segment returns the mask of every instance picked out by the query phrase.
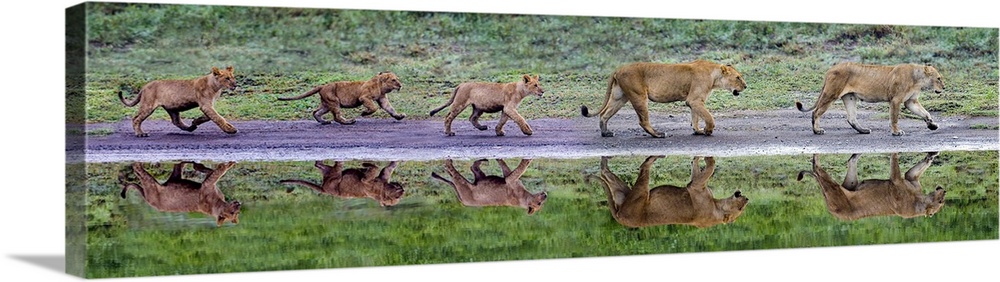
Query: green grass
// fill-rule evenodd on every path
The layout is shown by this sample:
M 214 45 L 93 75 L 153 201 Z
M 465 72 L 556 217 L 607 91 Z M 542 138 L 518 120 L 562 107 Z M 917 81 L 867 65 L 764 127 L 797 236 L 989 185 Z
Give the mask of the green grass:
M 528 118 L 577 116 L 579 105 L 599 107 L 609 73 L 622 64 L 638 61 L 677 63 L 698 59 L 734 64 L 751 86 L 741 97 L 717 93 L 710 98 L 708 109 L 716 111 L 742 109 L 763 111 L 791 107 L 796 99 L 812 102 L 822 83 L 822 74 L 837 61 L 857 61 L 876 64 L 933 63 L 945 76 L 947 89 L 943 94 L 923 93 L 921 99 L 927 109 L 943 115 L 998 116 L 998 29 L 973 28 L 630 18 L 551 16 L 284 8 L 88 3 L 86 122 L 111 122 L 132 116 L 136 109 L 123 107 L 116 96 L 122 84 L 136 89 L 154 79 L 191 78 L 206 74 L 212 66 L 234 65 L 241 88 L 225 95 L 216 105 L 225 117 L 237 120 L 280 120 L 309 119 L 317 98 L 286 102 L 275 101 L 275 97 L 297 95 L 317 85 L 338 80 L 363 80 L 384 69 L 397 73 L 405 85 L 401 92 L 389 94 L 395 108 L 415 119 L 427 118 L 427 111 L 444 103 L 453 87 L 463 81 L 512 81 L 521 73 L 541 74 L 545 98 L 526 98 L 519 111 Z M 684 111 L 682 103 L 652 105 L 652 111 L 669 112 Z M 152 118 L 166 120 L 166 114 L 159 110 Z M 389 118 L 381 111 L 375 118 Z
M 118 174 L 132 175 L 129 163 L 87 164 L 85 212 L 72 219 L 86 222 L 87 278 L 111 277 L 439 263 L 719 251 L 967 240 L 998 239 L 997 152 L 942 152 L 920 180 L 926 192 L 939 185 L 948 190 L 946 206 L 932 218 L 873 217 L 854 221 L 839 221 L 827 212 L 820 190 L 813 179 L 795 180 L 798 170 L 810 169 L 810 155 L 717 158 L 716 172 L 708 184 L 716 197 L 727 197 L 738 189 L 751 199 L 745 212 L 735 223 L 700 229 L 689 226 L 672 225 L 630 229 L 612 220 L 604 191 L 598 181 L 599 159 L 536 159 L 521 179 L 530 192 L 547 191 L 549 197 L 541 211 L 529 217 L 523 209 L 504 207 L 462 207 L 451 188 L 429 176 L 431 172 L 445 172 L 441 161 L 401 163 L 392 180 L 402 182 L 407 192 L 399 205 L 385 210 L 369 199 L 339 199 L 301 188 L 287 194 L 279 179 L 294 178 L 320 181 L 319 171 L 309 162 L 240 162 L 217 183 L 225 196 L 243 202 L 240 224 L 216 228 L 213 220 L 200 214 L 155 212 L 131 190 L 127 199 L 119 198 Z M 684 186 L 690 179 L 690 157 L 669 156 L 654 163 L 651 184 Z M 888 179 L 888 154 L 865 154 L 859 162 L 859 178 Z M 609 168 L 627 182 L 634 182 L 642 157 L 614 157 Z M 835 178 L 844 177 L 847 155 L 822 155 L 821 164 Z M 165 180 L 173 163 L 145 166 L 157 179 Z M 923 158 L 923 153 L 901 153 L 901 166 L 905 170 Z M 455 160 L 456 166 L 469 178 L 469 160 Z M 487 175 L 500 173 L 495 161 L 482 166 Z M 359 161 L 346 162 L 347 168 L 361 166 Z M 202 176 L 189 172 L 185 176 L 200 181 Z

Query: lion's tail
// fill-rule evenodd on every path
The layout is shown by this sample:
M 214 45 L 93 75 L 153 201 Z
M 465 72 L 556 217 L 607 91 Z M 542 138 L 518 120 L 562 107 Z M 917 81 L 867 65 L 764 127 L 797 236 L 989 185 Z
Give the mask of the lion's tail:
M 142 95 L 142 90 L 139 91 L 135 99 L 131 101 L 128 101 L 124 98 L 125 86 L 126 85 L 122 85 L 118 94 L 119 97 L 121 102 L 125 105 L 129 107 L 135 106 L 139 102 Z
M 292 97 L 282 97 L 276 98 L 280 101 L 285 101 L 302 99 L 308 97 L 317 93 L 321 90 L 323 86 L 318 86 L 307 92 L 298 96 Z
M 434 172 L 433 171 L 431 176 L 436 179 L 443 181 L 451 185 L 453 185 L 455 184 L 451 181 L 447 179 L 446 179 Z
M 589 113 L 588 109 L 585 105 L 581 105 L 581 112 L 582 116 L 587 117 L 592 117 L 605 112 L 607 109 L 611 101 L 611 93 L 614 86 L 617 82 L 614 74 L 613 73 L 608 82 L 604 103 L 600 111 L 592 113 Z
M 812 171 L 808 171 L 804 170 L 799 172 L 796 179 L 798 180 L 796 181 L 801 181 L 805 175 L 809 175 L 810 176 L 815 177 L 815 175 Z
M 295 179 L 285 179 L 285 180 L 278 181 L 283 184 L 297 184 L 305 186 L 317 191 L 322 192 L 323 189 L 317 184 L 308 181 Z M 286 193 L 290 193 L 295 189 L 292 187 L 290 187 L 286 189 Z
M 812 111 L 816 107 L 815 103 L 812 107 L 806 108 L 805 109 L 803 103 L 797 100 L 795 102 L 796 107 L 799 111 L 804 112 Z M 821 87 L 820 95 L 821 97 L 823 92 L 824 94 L 826 84 L 825 82 L 822 88 Z M 819 100 L 817 100 L 818 104 Z
M 462 86 L 460 85 L 454 89 L 452 95 L 447 102 L 443 105 L 430 111 L 429 116 L 434 116 L 435 114 L 453 103 L 460 87 Z

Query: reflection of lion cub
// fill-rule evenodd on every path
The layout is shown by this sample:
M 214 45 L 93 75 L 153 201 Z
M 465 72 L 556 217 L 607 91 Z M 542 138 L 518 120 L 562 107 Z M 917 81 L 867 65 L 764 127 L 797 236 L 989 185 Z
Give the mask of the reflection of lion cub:
M 707 183 L 714 173 L 715 162 L 713 157 L 705 157 L 706 165 L 704 169 L 699 168 L 700 157 L 693 157 L 691 179 L 686 187 L 664 185 L 649 189 L 650 168 L 659 156 L 650 156 L 642 164 L 635 184 L 630 187 L 608 168 L 608 157 L 602 157 L 600 178 L 608 196 L 608 202 L 612 215 L 620 224 L 630 227 L 639 227 L 672 224 L 682 224 L 691 225 L 701 228 L 734 222 L 743 212 L 749 200 L 737 190 L 731 197 L 723 199 L 714 199 Z
M 139 109 L 132 122 L 136 137 L 145 137 L 149 135 L 141 130 L 141 123 L 152 114 L 155 109 L 162 106 L 170 117 L 173 124 L 183 130 L 191 132 L 195 130 L 197 126 L 210 120 L 217 124 L 224 132 L 231 134 L 238 133 L 236 129 L 214 110 L 214 100 L 220 96 L 223 89 L 234 90 L 237 86 L 233 74 L 233 67 L 229 66 L 224 71 L 213 66 L 211 74 L 198 78 L 189 80 L 161 80 L 153 81 L 143 86 L 133 101 L 126 101 L 123 95 L 123 91 L 118 93 L 122 103 L 130 107 L 139 104 Z M 180 119 L 180 112 L 195 108 L 200 108 L 204 115 L 193 120 L 190 126 L 184 124 Z
M 910 218 L 920 216 L 931 216 L 940 211 L 944 204 L 945 190 L 939 187 L 926 195 L 922 194 L 919 178 L 930 165 L 938 153 L 931 152 L 923 159 L 902 175 L 899 166 L 898 153 L 891 154 L 890 165 L 890 180 L 869 179 L 858 182 L 857 173 L 857 164 L 860 154 L 852 155 L 848 162 L 848 171 L 842 184 L 836 183 L 828 173 L 819 166 L 819 155 L 813 155 L 812 163 L 813 167 L 812 172 L 803 171 L 797 176 L 800 181 L 805 174 L 813 175 L 821 187 L 829 212 L 841 220 L 854 220 L 874 216 L 896 215 L 905 218 Z
M 226 220 L 237 224 L 241 205 L 239 201 L 226 202 L 224 196 L 215 184 L 235 163 L 231 162 L 218 164 L 214 170 L 210 169 L 199 163 L 187 161 L 175 164 L 168 180 L 161 184 L 142 167 L 142 163 L 137 162 L 132 164 L 133 171 L 140 180 L 140 184 L 126 183 L 119 195 L 124 199 L 128 189 L 132 188 L 139 191 L 144 199 L 149 205 L 162 212 L 200 212 L 216 219 L 216 223 L 220 227 Z M 195 170 L 206 174 L 205 180 L 201 183 L 181 178 L 184 164 L 193 164 Z
M 478 120 L 482 113 L 502 112 L 495 130 L 497 136 L 504 136 L 503 126 L 509 118 L 518 124 L 523 134 L 532 135 L 532 130 L 523 117 L 518 113 L 517 108 L 520 103 L 526 96 L 533 95 L 542 96 L 544 91 L 539 84 L 539 77 L 525 74 L 522 78 L 516 82 L 504 83 L 468 82 L 460 84 L 456 87 L 447 103 L 431 111 L 430 115 L 432 116 L 447 106 L 451 105 L 450 113 L 445 117 L 445 135 L 450 136 L 456 135 L 451 129 L 452 121 L 467 107 L 471 105 L 473 110 L 469 120 L 478 130 L 487 130 L 487 126 L 480 125 Z
M 343 163 L 338 161 L 332 167 L 324 164 L 322 160 L 315 161 L 315 165 L 323 174 L 322 186 L 305 180 L 289 179 L 283 180 L 279 182 L 303 185 L 320 193 L 345 198 L 370 198 L 377 201 L 383 207 L 396 205 L 404 194 L 404 190 L 401 184 L 391 181 L 391 176 L 398 163 L 395 161 L 391 162 L 380 171 L 375 164 L 364 163 L 362 169 L 343 169 Z M 292 192 L 294 188 L 288 188 L 287 192 Z
M 530 163 L 531 159 L 522 159 L 517 167 L 513 170 L 501 159 L 496 160 L 500 166 L 503 174 L 502 176 L 487 176 L 480 168 L 481 163 L 487 160 L 483 159 L 475 161 L 470 168 L 474 175 L 474 180 L 470 183 L 454 166 L 451 159 L 445 161 L 446 168 L 452 179 L 449 181 L 436 173 L 432 172 L 432 177 L 447 183 L 455 189 L 459 201 L 465 206 L 505 206 L 526 208 L 529 215 L 539 212 L 547 198 L 547 194 L 543 192 L 532 194 L 526 190 L 520 179 Z
M 387 94 L 392 91 L 401 89 L 401 83 L 398 77 L 393 72 L 381 72 L 367 81 L 340 81 L 318 86 L 303 94 L 293 97 L 277 98 L 283 101 L 301 99 L 319 93 L 321 99 L 319 108 L 313 112 L 314 118 L 323 125 L 332 123 L 324 119 L 323 115 L 332 112 L 334 120 L 341 124 L 355 124 L 355 119 L 346 120 L 341 113 L 340 108 L 355 108 L 359 106 L 365 106 L 360 116 L 367 116 L 375 113 L 379 106 L 398 121 L 405 118 L 405 114 L 397 113 L 389 102 Z
M 801 102 L 796 101 L 796 106 L 800 111 L 805 112 L 815 109 L 812 116 L 813 131 L 816 135 L 826 133 L 818 124 L 820 118 L 837 99 L 842 99 L 846 109 L 848 122 L 858 133 L 869 134 L 871 129 L 859 127 L 856 120 L 856 104 L 858 100 L 866 102 L 890 102 L 891 129 L 894 136 L 900 136 L 905 134 L 897 125 L 902 105 L 925 121 L 929 129 L 935 130 L 939 127 L 934 123 L 930 115 L 918 102 L 920 90 L 931 89 L 936 93 L 941 93 L 944 89 L 942 77 L 935 68 L 929 65 L 905 64 L 890 66 L 866 65 L 855 63 L 842 63 L 834 66 L 826 73 L 823 86 L 818 99 L 813 107 L 806 109 Z
M 737 95 L 748 87 L 739 72 L 730 65 L 723 65 L 701 60 L 680 64 L 642 63 L 635 63 L 622 66 L 611 75 L 607 88 L 603 106 L 599 112 L 590 114 L 586 106 L 581 106 L 582 115 L 588 118 L 600 114 L 600 129 L 603 137 L 610 137 L 614 135 L 607 127 L 608 120 L 613 116 L 627 103 L 631 103 L 638 116 L 640 126 L 651 136 L 661 138 L 666 136 L 654 130 L 650 123 L 648 111 L 648 101 L 663 103 L 679 101 L 684 101 L 691 110 L 694 135 L 712 135 L 715 125 L 714 118 L 704 105 L 713 89 L 725 89 Z M 699 128 L 699 119 L 705 119 L 705 129 Z

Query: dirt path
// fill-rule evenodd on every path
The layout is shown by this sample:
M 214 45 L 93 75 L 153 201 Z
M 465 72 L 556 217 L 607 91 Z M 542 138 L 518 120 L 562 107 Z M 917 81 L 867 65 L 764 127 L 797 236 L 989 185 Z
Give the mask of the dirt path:
M 651 138 L 639 127 L 634 113 L 623 110 L 608 123 L 617 136 L 605 138 L 599 135 L 598 118 L 542 119 L 528 120 L 536 134 L 525 137 L 512 121 L 505 126 L 506 136 L 496 137 L 493 131 L 496 115 L 485 115 L 483 121 L 491 130 L 477 131 L 465 120 L 456 120 L 453 126 L 457 136 L 444 137 L 442 120 L 402 120 L 359 118 L 355 125 L 321 125 L 314 121 L 237 121 L 232 123 L 241 131 L 234 135 L 227 135 L 210 122 L 192 133 L 181 131 L 166 121 L 147 121 L 142 128 L 151 135 L 146 138 L 133 137 L 130 122 L 87 125 L 90 131 L 100 128 L 112 129 L 114 133 L 104 136 L 89 136 L 86 142 L 86 162 L 180 160 L 314 160 L 321 159 L 426 160 L 448 158 L 468 159 L 485 157 L 578 158 L 605 155 L 705 155 L 724 156 L 770 154 L 827 153 L 862 153 L 908 151 L 1000 150 L 996 118 L 935 117 L 941 129 L 929 131 L 921 120 L 901 119 L 899 127 L 908 134 L 901 137 L 890 136 L 888 119 L 884 113 L 862 112 L 858 119 L 874 131 L 869 135 L 858 134 L 847 124 L 842 111 L 829 111 L 820 123 L 826 130 L 826 135 L 814 135 L 811 130 L 809 114 L 792 110 L 716 113 L 717 127 L 713 136 L 693 136 L 689 124 L 690 114 L 651 116 L 654 127 L 668 135 L 665 139 Z

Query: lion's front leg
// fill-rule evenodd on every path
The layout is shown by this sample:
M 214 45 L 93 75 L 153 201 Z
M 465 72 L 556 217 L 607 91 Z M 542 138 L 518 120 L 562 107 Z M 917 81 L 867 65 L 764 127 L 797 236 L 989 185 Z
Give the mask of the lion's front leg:
M 237 133 L 237 129 L 226 120 L 219 114 L 218 114 L 214 108 L 214 104 L 210 102 L 202 104 L 201 109 L 203 113 L 221 128 L 224 132 L 229 134 L 233 134 Z
M 704 135 L 709 136 L 713 133 L 715 125 L 714 117 L 711 114 L 707 109 L 703 101 L 689 101 L 688 105 L 692 113 L 692 126 L 695 135 Z M 698 124 L 698 117 L 704 119 L 705 125 L 704 130 L 700 130 Z
M 938 126 L 933 120 L 931 116 L 922 106 L 917 100 L 916 98 L 912 98 L 904 102 L 905 107 L 913 113 L 918 116 L 922 118 L 922 120 L 926 122 L 928 129 L 933 130 L 937 130 Z
M 358 101 L 362 102 L 362 104 L 364 108 L 360 115 L 362 116 L 366 116 L 374 114 L 377 110 L 378 109 L 378 105 L 369 97 L 365 96 L 360 96 Z
M 523 134 L 529 136 L 533 134 L 531 127 L 527 124 L 526 120 L 519 114 L 515 107 L 505 106 L 502 112 L 508 117 L 518 124 Z M 499 124 L 497 128 L 500 128 Z
M 407 114 L 401 113 L 397 113 L 391 105 L 389 101 L 387 96 L 383 96 L 377 100 L 378 104 L 388 113 L 395 119 L 397 120 L 401 120 L 405 118 Z

